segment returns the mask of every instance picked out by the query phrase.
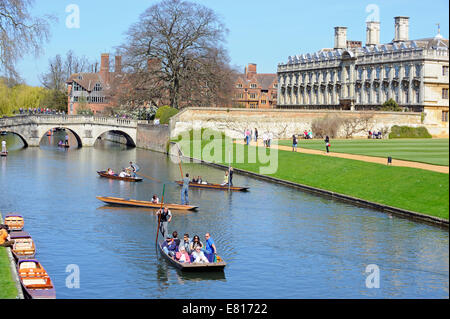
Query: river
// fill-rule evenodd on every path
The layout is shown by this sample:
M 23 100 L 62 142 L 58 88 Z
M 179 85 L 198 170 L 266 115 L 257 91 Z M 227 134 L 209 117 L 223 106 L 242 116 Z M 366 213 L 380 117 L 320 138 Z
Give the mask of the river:
M 179 166 L 163 154 L 98 140 L 96 147 L 61 149 L 55 146 L 58 139 L 44 137 L 40 148 L 21 149 L 20 139 L 7 134 L 9 157 L 0 159 L 0 212 L 19 212 L 25 217 L 25 230 L 31 234 L 37 246 L 37 258 L 48 271 L 54 282 L 58 298 L 251 298 L 449 298 L 449 234 L 447 230 L 313 195 L 291 188 L 236 174 L 233 180 L 235 185 L 251 187 L 248 193 L 201 190 L 190 190 L 190 203 L 200 207 L 197 212 L 172 212 L 174 216 L 168 231 L 177 230 L 179 234 L 199 235 L 203 242 L 205 232 L 210 232 L 223 259 L 228 263 L 223 274 L 184 274 L 162 259 L 155 247 L 157 220 L 153 210 L 109 207 L 95 198 L 100 195 L 149 200 L 154 193 L 160 197 L 165 183 L 165 202 L 180 203 L 180 187 L 172 182 L 180 177 Z M 140 173 L 161 181 L 146 179 L 140 183 L 130 183 L 100 178 L 95 171 L 109 167 L 117 170 L 126 166 L 129 161 L 136 161 L 141 168 Z M 223 170 L 197 164 L 183 164 L 183 171 L 219 183 L 223 178 Z M 371 263 L 379 268 L 379 288 L 367 288 L 366 279 L 374 274 L 365 271 Z M 79 268 L 79 288 L 71 288 L 67 284 L 74 268 Z

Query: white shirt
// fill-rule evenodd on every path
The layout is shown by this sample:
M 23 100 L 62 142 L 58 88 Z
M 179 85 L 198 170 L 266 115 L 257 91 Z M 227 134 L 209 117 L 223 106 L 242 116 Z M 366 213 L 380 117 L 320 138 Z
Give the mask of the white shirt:
M 125 172 L 121 172 L 119 175 L 119 177 L 127 177 L 127 174 Z

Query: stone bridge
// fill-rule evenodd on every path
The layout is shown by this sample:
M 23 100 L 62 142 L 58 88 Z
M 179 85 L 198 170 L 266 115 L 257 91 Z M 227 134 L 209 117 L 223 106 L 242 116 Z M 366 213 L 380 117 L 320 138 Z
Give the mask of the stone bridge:
M 13 117 L 0 118 L 0 131 L 4 131 L 13 133 L 19 136 L 26 146 L 39 146 L 41 140 L 51 128 L 64 128 L 73 133 L 77 140 L 79 147 L 86 146 L 93 146 L 96 140 L 104 133 L 113 131 L 115 133 L 121 134 L 125 136 L 128 145 L 136 146 L 137 132 L 137 127 L 140 121 L 127 119 L 90 116 L 76 115 L 22 115 Z

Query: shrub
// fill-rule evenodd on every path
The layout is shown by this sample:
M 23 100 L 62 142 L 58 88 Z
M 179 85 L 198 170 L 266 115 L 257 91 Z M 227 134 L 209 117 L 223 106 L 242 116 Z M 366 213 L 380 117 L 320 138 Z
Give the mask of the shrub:
M 177 114 L 178 112 L 178 110 L 169 106 L 163 106 L 159 108 L 158 109 L 156 113 L 155 118 L 160 119 L 160 124 L 168 124 L 171 117 Z
M 398 112 L 402 111 L 402 109 L 397 103 L 394 99 L 390 98 L 389 100 L 383 103 L 380 109 L 382 111 L 393 111 Z
M 327 115 L 325 117 L 313 120 L 311 125 L 311 129 L 315 137 L 321 138 L 327 135 L 331 138 L 337 137 L 338 132 L 342 124 L 342 120 L 340 117 Z
M 396 125 L 391 128 L 391 131 L 389 135 L 389 138 L 429 138 L 433 137 L 431 135 L 425 127 L 418 127 L 398 126 Z

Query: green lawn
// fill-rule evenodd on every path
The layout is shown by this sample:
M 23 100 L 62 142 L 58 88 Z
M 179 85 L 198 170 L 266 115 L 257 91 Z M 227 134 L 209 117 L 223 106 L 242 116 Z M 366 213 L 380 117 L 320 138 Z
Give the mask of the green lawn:
M 449 215 L 449 178 L 446 174 L 412 168 L 388 166 L 374 163 L 310 154 L 300 154 L 287 151 L 279 151 L 276 173 L 268 175 L 281 179 L 315 187 L 387 205 L 448 219 Z M 261 166 L 260 162 L 254 163 L 248 163 L 247 155 L 248 147 L 243 145 L 245 152 L 244 161 L 237 164 L 234 156 L 231 161 L 233 167 L 258 173 Z M 222 159 L 219 163 L 228 164 L 228 156 L 224 145 L 222 145 Z M 184 154 L 188 155 L 189 149 L 183 149 Z M 203 141 L 203 147 L 209 142 Z
M 11 275 L 9 259 L 5 248 L 0 246 L 0 299 L 15 299 L 17 295 L 17 290 Z
M 405 160 L 447 166 L 449 165 L 449 139 L 381 139 L 383 140 L 369 139 L 341 140 L 331 140 L 331 146 L 330 151 L 334 152 L 373 156 L 386 158 L 390 156 L 395 159 Z M 298 148 L 303 148 L 321 150 L 325 150 L 324 141 L 320 139 L 308 140 L 298 139 Z M 280 145 L 292 146 L 292 140 L 279 140 Z

